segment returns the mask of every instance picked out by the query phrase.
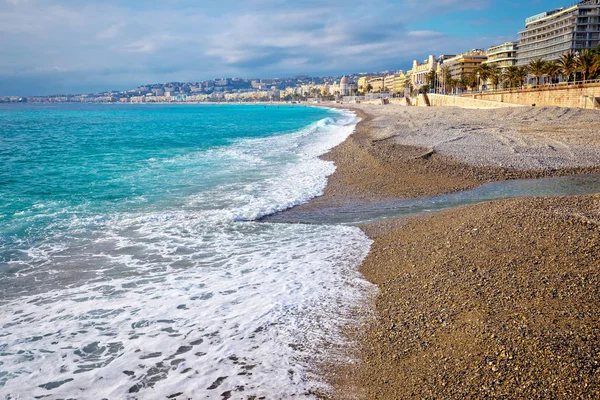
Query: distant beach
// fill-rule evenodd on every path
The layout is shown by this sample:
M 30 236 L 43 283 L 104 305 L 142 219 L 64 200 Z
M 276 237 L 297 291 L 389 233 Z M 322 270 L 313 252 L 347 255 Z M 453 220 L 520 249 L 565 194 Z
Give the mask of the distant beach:
M 489 202 L 406 219 L 389 220 L 361 226 L 374 243 L 359 271 L 380 289 L 372 304 L 364 304 L 365 325 L 347 327 L 348 336 L 355 345 L 346 354 L 357 361 L 348 364 L 330 363 L 322 366 L 323 373 L 335 392 L 321 395 L 325 398 L 393 399 L 404 398 L 591 398 L 599 396 L 600 380 L 597 372 L 600 347 L 598 289 L 600 282 L 600 194 L 582 196 L 524 198 Z M 420 197 L 471 189 L 489 181 L 600 173 L 600 119 L 595 111 L 558 108 L 520 108 L 496 110 L 469 110 L 457 108 L 427 108 L 353 104 L 341 106 L 354 111 L 362 118 L 354 134 L 323 157 L 337 164 L 324 195 L 283 213 L 288 219 L 320 210 L 331 210 L 346 204 L 368 204 L 386 199 Z

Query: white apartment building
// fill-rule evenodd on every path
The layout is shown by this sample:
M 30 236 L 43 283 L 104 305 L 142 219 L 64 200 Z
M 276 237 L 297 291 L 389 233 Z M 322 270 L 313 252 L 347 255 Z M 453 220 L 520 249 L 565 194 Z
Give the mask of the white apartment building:
M 437 70 L 437 61 L 433 55 L 429 55 L 428 59 L 423 62 L 424 63 L 419 64 L 417 60 L 413 60 L 412 75 L 412 81 L 413 87 L 418 88 L 424 85 L 429 83 L 429 79 L 428 75 L 433 71 Z
M 487 51 L 487 59 L 484 63 L 496 66 L 503 69 L 512 66 L 516 65 L 517 59 L 517 42 L 506 42 L 502 44 L 490 47 Z
M 578 52 L 582 50 L 595 48 L 600 42 L 600 0 L 585 0 L 569 7 L 565 7 L 546 12 L 527 18 L 525 30 L 519 32 L 520 36 L 517 52 L 517 66 L 527 65 L 532 60 L 539 58 L 546 60 L 557 60 L 561 55 L 571 51 Z

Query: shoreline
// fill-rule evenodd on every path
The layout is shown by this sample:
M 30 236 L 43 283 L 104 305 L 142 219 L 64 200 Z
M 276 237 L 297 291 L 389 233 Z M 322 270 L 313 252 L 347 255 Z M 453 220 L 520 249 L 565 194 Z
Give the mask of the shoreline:
M 348 356 L 357 362 L 347 365 L 327 365 L 322 368 L 325 379 L 334 389 L 333 394 L 323 394 L 322 398 L 457 398 L 485 396 L 576 397 L 600 393 L 600 380 L 595 373 L 595 351 L 600 350 L 599 325 L 593 314 L 600 311 L 591 285 L 581 284 L 579 264 L 585 268 L 585 282 L 600 282 L 600 236 L 598 232 L 600 195 L 570 197 L 508 199 L 461 207 L 435 213 L 359 226 L 373 242 L 370 252 L 359 268 L 364 277 L 380 289 L 372 304 L 362 304 L 370 320 L 359 327 L 348 326 L 348 337 L 355 347 L 348 350 Z M 361 119 L 350 137 L 322 157 L 336 163 L 336 172 L 330 176 L 324 194 L 284 213 L 307 212 L 353 202 L 367 202 L 389 198 L 419 197 L 466 190 L 488 182 L 516 179 L 598 173 L 600 162 L 566 168 L 520 169 L 468 163 L 445 149 L 434 151 L 429 147 L 410 146 L 394 140 L 379 114 L 354 104 L 335 107 L 355 111 Z M 576 352 L 579 345 L 586 345 L 586 352 Z M 550 148 L 560 145 L 554 137 Z M 565 160 L 549 160 L 559 166 Z M 579 326 L 576 332 L 566 327 Z M 445 122 L 433 119 L 430 123 Z
M 335 205 L 340 200 L 364 200 L 430 196 L 471 189 L 486 183 L 515 179 L 524 179 L 600 173 L 600 138 L 593 138 L 591 143 L 589 133 L 576 148 L 593 144 L 596 151 L 579 164 L 567 165 L 568 161 L 544 160 L 549 164 L 543 168 L 533 169 L 523 168 L 526 164 L 518 164 L 514 167 L 496 164 L 494 160 L 478 165 L 456 156 L 444 148 L 439 149 L 435 146 L 426 146 L 432 141 L 427 137 L 415 137 L 411 131 L 408 135 L 414 136 L 402 142 L 397 140 L 402 134 L 397 131 L 411 126 L 410 120 L 407 124 L 382 123 L 381 119 L 387 122 L 392 118 L 407 118 L 400 112 L 417 108 L 391 105 L 379 106 L 342 105 L 326 107 L 353 111 L 361 118 L 352 135 L 341 144 L 321 157 L 336 164 L 336 170 L 329 180 L 324 194 L 305 204 L 306 209 Z M 447 107 L 442 109 L 466 113 L 476 112 L 482 115 L 490 115 L 498 110 L 469 110 Z M 396 115 L 388 113 L 376 116 L 372 114 L 383 109 L 397 111 Z M 542 145 L 556 148 L 560 146 L 554 138 Z M 434 125 L 445 125 L 442 115 L 436 115 Z M 436 108 L 432 107 L 419 109 L 418 117 Z M 416 131 L 427 131 L 427 124 Z M 534 108 L 524 107 L 525 110 L 536 112 Z M 600 118 L 595 126 L 600 130 Z M 492 153 L 495 147 L 487 151 Z M 508 140 L 502 136 L 501 141 Z M 549 157 L 542 154 L 540 158 Z M 566 153 L 574 151 L 567 149 Z M 571 155 L 574 160 L 578 157 Z

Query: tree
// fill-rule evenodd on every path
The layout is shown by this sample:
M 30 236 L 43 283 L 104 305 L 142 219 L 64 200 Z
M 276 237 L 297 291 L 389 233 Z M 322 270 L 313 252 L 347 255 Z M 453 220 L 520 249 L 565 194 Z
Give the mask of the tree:
M 469 76 L 467 73 L 463 72 L 461 72 L 460 76 L 457 82 L 458 88 L 460 88 L 462 90 L 466 90 L 469 84 Z
M 369 93 L 373 90 L 373 87 L 369 82 L 366 87 L 366 92 Z
M 491 71 L 492 67 L 490 64 L 484 63 L 483 63 L 476 69 L 476 73 L 479 74 L 482 83 L 487 83 L 487 82 L 491 75 Z
M 529 73 L 535 76 L 536 80 L 536 84 L 539 85 L 540 83 L 540 78 L 544 76 L 546 72 L 546 61 L 540 58 L 536 58 L 536 59 L 530 61 L 528 65 L 527 64 L 527 69 Z
M 505 72 L 505 79 L 509 84 L 510 87 L 520 87 L 522 88 L 524 80 L 528 77 L 528 68 L 524 67 L 509 66 Z
M 506 70 L 504 75 L 504 79 L 510 88 L 517 86 L 516 83 L 517 79 L 518 67 L 514 66 L 509 66 Z
M 437 82 L 437 73 L 435 70 L 431 70 L 427 75 L 427 79 L 430 87 L 435 89 L 437 85 L 436 80 Z
M 502 77 L 502 72 L 501 68 L 494 64 L 491 64 L 489 68 L 489 78 L 495 90 L 496 89 L 497 89 Z
M 558 61 L 558 65 L 559 65 L 561 69 L 561 73 L 567 78 L 567 82 L 570 81 L 573 74 L 577 69 L 577 58 L 575 54 L 569 51 L 568 53 L 561 55 Z
M 545 74 L 550 77 L 551 81 L 551 83 L 555 83 L 555 81 L 561 73 L 561 68 L 559 64 L 555 61 L 550 61 L 546 63 L 546 65 Z
M 596 72 L 597 61 L 596 58 L 597 57 L 592 50 L 586 50 L 588 49 L 582 51 L 580 55 L 577 59 L 577 68 L 581 71 L 584 82 L 592 74 Z
M 523 87 L 523 84 L 526 79 L 528 75 L 528 71 L 526 67 L 518 67 L 516 73 L 516 77 L 517 86 Z
M 458 81 L 450 76 L 447 80 L 446 84 L 448 88 L 452 93 L 458 86 Z
M 405 89 L 408 89 L 408 91 L 411 95 L 414 89 L 414 86 L 412 82 L 412 79 L 407 78 L 405 82 Z
M 597 49 L 598 50 L 595 50 L 596 53 L 595 58 L 593 76 L 592 74 L 591 78 L 598 78 L 598 77 L 600 74 L 600 44 Z
M 452 79 L 452 75 L 451 72 L 447 66 L 442 66 L 439 77 L 441 81 L 440 83 L 441 83 L 443 94 L 447 93 L 448 89 L 452 89 L 450 83 Z
M 478 80 L 479 80 L 476 72 L 475 71 L 467 75 L 467 85 L 472 91 L 475 87 L 478 91 Z

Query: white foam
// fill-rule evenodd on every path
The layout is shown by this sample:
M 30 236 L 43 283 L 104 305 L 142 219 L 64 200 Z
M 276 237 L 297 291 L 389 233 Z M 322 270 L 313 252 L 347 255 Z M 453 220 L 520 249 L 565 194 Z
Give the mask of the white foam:
M 223 162 L 224 174 L 230 168 L 239 180 L 221 185 L 218 189 L 189 196 L 181 207 L 156 213 L 136 212 L 71 220 L 60 241 L 61 246 L 42 245 L 29 250 L 31 266 L 49 266 L 42 275 L 35 267 L 23 274 L 39 281 L 39 287 L 55 278 L 66 286 L 3 304 L 0 319 L 0 395 L 27 398 L 37 396 L 91 398 L 161 398 L 182 392 L 181 398 L 221 398 L 221 394 L 230 390 L 233 399 L 255 395 L 269 398 L 310 397 L 308 391 L 321 385 L 311 374 L 309 365 L 322 351 L 324 344 L 342 340 L 339 329 L 347 310 L 371 289 L 355 270 L 367 253 L 371 243 L 358 228 L 339 226 L 293 225 L 234 222 L 240 219 L 251 219 L 295 205 L 321 193 L 334 166 L 316 157 L 343 141 L 352 132 L 355 116 L 346 114 L 340 124 L 329 118 L 296 133 L 265 139 L 243 140 L 226 149 L 216 149 L 206 156 Z

